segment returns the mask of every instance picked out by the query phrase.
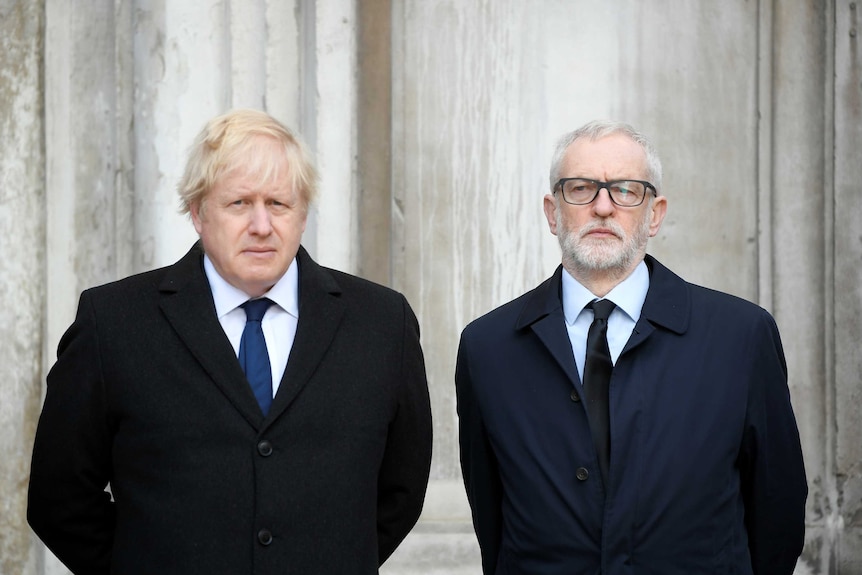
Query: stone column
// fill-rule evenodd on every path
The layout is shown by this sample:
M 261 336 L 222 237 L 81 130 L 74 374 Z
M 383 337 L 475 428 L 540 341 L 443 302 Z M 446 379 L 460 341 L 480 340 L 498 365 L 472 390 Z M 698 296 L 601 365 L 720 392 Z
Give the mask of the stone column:
M 837 567 L 834 555 L 837 525 L 834 520 L 840 515 L 841 503 L 834 468 L 835 444 L 833 429 L 839 421 L 829 398 L 834 396 L 834 383 L 828 375 L 831 370 L 829 339 L 832 331 L 827 313 L 831 306 L 833 283 L 828 271 L 833 264 L 827 253 L 831 235 L 833 200 L 831 131 L 832 89 L 828 25 L 829 13 L 819 2 L 801 2 L 793 5 L 768 2 L 772 34 L 769 95 L 762 101 L 771 111 L 771 123 L 763 128 L 771 131 L 769 156 L 762 158 L 764 171 L 768 169 L 772 180 L 763 214 L 771 223 L 770 236 L 771 251 L 762 255 L 766 260 L 765 272 L 769 273 L 770 290 L 766 293 L 781 331 L 788 365 L 790 387 L 806 460 L 809 490 L 806 518 L 806 547 L 798 567 L 801 572 L 833 572 Z
M 0 251 L 3 255 L 0 271 L 0 417 L 0 529 L 0 573 L 34 574 L 37 562 L 37 548 L 26 522 L 26 505 L 30 458 L 41 396 L 42 335 L 44 328 L 45 267 L 44 263 L 45 213 L 42 60 L 44 9 L 42 4 L 21 0 L 0 0 Z
M 826 366 L 827 382 L 834 387 L 834 392 L 827 395 L 829 410 L 834 416 L 827 430 L 827 438 L 834 438 L 835 446 L 834 468 L 837 505 L 828 521 L 838 532 L 833 535 L 838 539 L 832 550 L 835 556 L 834 566 L 840 574 L 862 573 L 862 439 L 862 418 L 859 407 L 862 400 L 862 353 L 859 348 L 862 337 L 862 224 L 862 120 L 862 3 L 856 1 L 835 3 L 834 58 L 835 71 L 834 80 L 834 205 L 825 204 L 827 232 L 826 258 L 830 263 L 827 272 L 829 294 L 825 327 L 827 331 Z
M 313 9 L 313 25 L 306 28 L 309 33 L 303 40 L 306 49 L 312 50 L 313 76 L 303 78 L 309 82 L 313 77 L 313 85 L 303 86 L 303 91 L 311 100 L 312 114 L 304 123 L 308 127 L 320 174 L 320 197 L 315 211 L 316 219 L 315 226 L 304 234 L 316 250 L 313 254 L 321 264 L 355 274 L 359 266 L 359 250 L 357 160 L 358 153 L 357 132 L 357 102 L 358 84 L 357 61 L 357 3 L 353 0 L 329 0 L 325 2 L 302 1 L 302 7 L 307 10 Z
M 358 192 L 359 258 L 357 271 L 362 277 L 387 285 L 391 284 L 392 278 L 391 256 L 393 247 L 391 240 L 393 203 L 391 176 L 392 92 L 392 11 L 391 0 L 364 0 L 358 14 L 357 66 L 358 74 L 358 109 L 357 150 Z

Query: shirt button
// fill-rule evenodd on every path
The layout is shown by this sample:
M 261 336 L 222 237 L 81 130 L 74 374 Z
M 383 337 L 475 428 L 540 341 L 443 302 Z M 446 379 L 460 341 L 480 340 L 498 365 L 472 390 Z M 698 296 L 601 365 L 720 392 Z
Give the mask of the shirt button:
M 581 400 L 580 396 L 579 395 L 576 390 L 572 390 L 570 396 L 571 401 L 576 402 L 580 402 Z
M 580 481 L 584 481 L 589 477 L 589 473 L 587 469 L 583 467 L 581 467 L 576 470 L 576 478 Z
M 273 450 L 272 444 L 267 440 L 263 440 L 258 443 L 257 448 L 258 451 L 261 456 L 266 457 L 270 456 L 272 454 Z
M 271 545 L 273 539 L 272 535 L 270 531 L 266 529 L 261 529 L 257 535 L 259 543 L 265 546 Z

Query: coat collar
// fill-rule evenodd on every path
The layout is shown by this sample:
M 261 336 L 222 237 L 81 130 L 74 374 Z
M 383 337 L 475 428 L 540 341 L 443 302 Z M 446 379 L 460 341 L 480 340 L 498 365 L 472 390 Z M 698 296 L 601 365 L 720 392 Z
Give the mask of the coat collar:
M 645 261 L 650 272 L 650 285 L 642 310 L 640 324 L 646 321 L 679 334 L 683 333 L 687 330 L 690 318 L 691 296 L 688 284 L 650 255 L 645 255 Z M 515 328 L 521 330 L 548 316 L 562 311 L 561 293 L 563 268 L 559 265 L 553 275 L 527 295 L 527 300 L 518 318 Z
M 190 352 L 206 371 L 215 384 L 231 403 L 251 425 L 258 426 L 263 417 L 236 358 L 231 345 L 218 320 L 210 288 L 203 267 L 203 248 L 197 241 L 184 257 L 168 269 L 160 286 L 160 306 L 166 318 Z
M 530 293 L 526 294 L 526 302 L 516 322 L 516 330 L 522 330 L 531 329 L 548 350 L 573 384 L 579 382 L 579 377 L 566 327 L 561 298 L 562 266 L 558 266 L 554 274 Z
M 520 330 L 552 314 L 562 313 L 562 302 L 561 295 L 563 266 L 559 265 L 551 277 L 545 281 L 527 295 L 527 300 L 516 322 L 516 330 Z
M 650 285 L 640 318 L 678 334 L 686 333 L 689 325 L 691 310 L 691 296 L 689 284 L 667 268 L 652 256 L 646 254 L 645 261 L 650 271 Z
M 623 350 L 623 354 L 644 342 L 658 327 L 679 334 L 685 333 L 690 322 L 691 298 L 689 285 L 650 255 L 646 255 L 645 260 L 650 272 L 650 285 L 640 318 Z M 574 362 L 563 313 L 561 296 L 563 267 L 559 265 L 554 274 L 531 292 L 525 295 L 526 301 L 515 325 L 516 330 L 532 329 L 573 382 L 580 380 Z
M 260 431 L 285 411 L 312 376 L 334 337 L 344 312 L 344 305 L 340 298 L 341 289 L 331 273 L 316 263 L 300 245 L 298 253 L 300 318 L 293 346 L 285 373 L 269 413 L 265 420 L 246 380 L 231 346 L 217 318 L 211 292 L 203 267 L 203 249 L 198 241 L 185 256 L 168 269 L 159 289 L 161 294 L 160 306 L 167 319 L 192 354 L 208 373 L 214 383 L 249 423 Z
M 660 328 L 680 335 L 685 333 L 689 327 L 691 308 L 691 298 L 690 287 L 687 283 L 651 256 L 646 254 L 645 261 L 650 271 L 650 284 L 640 317 L 629 339 L 621 352 L 622 355 L 642 344 L 656 329 Z

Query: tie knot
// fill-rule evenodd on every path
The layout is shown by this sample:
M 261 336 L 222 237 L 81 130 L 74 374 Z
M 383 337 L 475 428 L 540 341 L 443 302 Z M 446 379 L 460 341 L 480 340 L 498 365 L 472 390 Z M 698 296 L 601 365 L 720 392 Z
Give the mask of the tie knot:
M 605 299 L 591 302 L 585 307 L 591 308 L 594 311 L 594 320 L 607 320 L 616 306 L 612 301 Z
M 260 322 L 268 309 L 273 303 L 270 299 L 266 298 L 259 298 L 261 299 L 249 300 L 242 304 L 241 307 L 245 310 L 247 317 L 247 321 L 253 321 Z

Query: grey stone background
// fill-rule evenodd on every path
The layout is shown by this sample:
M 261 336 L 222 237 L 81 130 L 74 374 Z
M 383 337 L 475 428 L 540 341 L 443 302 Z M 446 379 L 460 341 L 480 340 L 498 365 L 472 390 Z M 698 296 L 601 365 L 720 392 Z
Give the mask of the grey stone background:
M 416 529 L 383 570 L 386 575 L 479 573 L 477 552 L 459 474 L 452 373 L 459 332 L 468 321 L 532 287 L 553 271 L 560 254 L 540 212 L 552 143 L 558 135 L 596 117 L 626 119 L 652 136 L 664 160 L 668 218 L 649 250 L 685 278 L 756 301 L 774 314 L 782 331 L 810 485 L 807 544 L 797 574 L 862 574 L 862 127 L 862 6 L 848 0 L 324 0 L 0 0 L 0 455 L 0 575 L 59 575 L 66 572 L 29 531 L 24 518 L 29 457 L 47 370 L 83 288 L 174 261 L 196 238 L 189 222 L 178 214 L 174 188 L 189 144 L 206 119 L 231 107 L 262 107 L 303 133 L 322 171 L 322 193 L 303 241 L 319 262 L 393 286 L 406 294 L 421 320 L 435 419 L 435 455 L 426 511 Z

